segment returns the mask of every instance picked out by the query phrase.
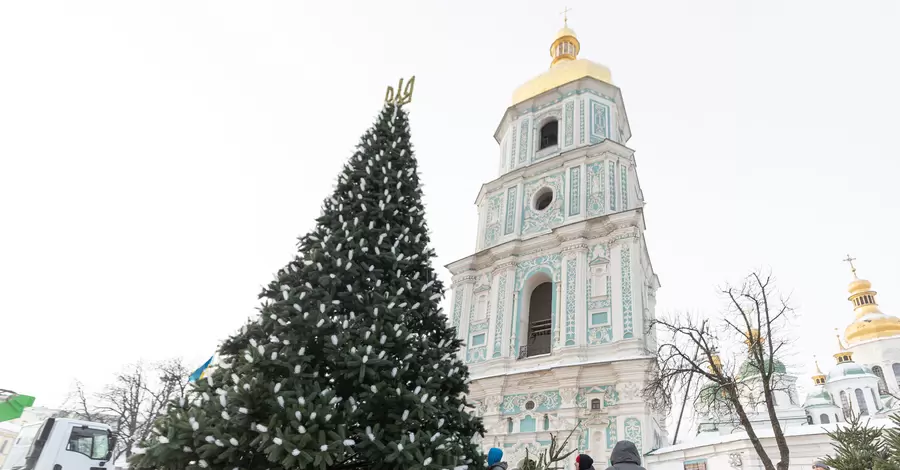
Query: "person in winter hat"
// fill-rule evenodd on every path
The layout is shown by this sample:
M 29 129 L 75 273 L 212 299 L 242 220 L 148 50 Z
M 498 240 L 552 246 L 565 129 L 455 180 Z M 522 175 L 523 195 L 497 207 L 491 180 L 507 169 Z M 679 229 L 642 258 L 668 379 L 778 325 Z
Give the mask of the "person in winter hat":
M 503 451 L 498 448 L 491 448 L 489 451 L 487 456 L 488 470 L 507 470 L 507 463 L 500 461 L 503 455 Z
M 817 461 L 812 464 L 813 469 L 820 470 L 830 470 L 830 467 L 823 462 L 821 461 Z
M 616 443 L 610 457 L 611 466 L 606 470 L 645 470 L 644 467 L 640 466 L 641 458 L 635 444 L 629 441 L 620 441 Z
M 581 454 L 576 457 L 576 470 L 594 470 L 593 463 L 593 459 L 589 455 L 585 454 Z

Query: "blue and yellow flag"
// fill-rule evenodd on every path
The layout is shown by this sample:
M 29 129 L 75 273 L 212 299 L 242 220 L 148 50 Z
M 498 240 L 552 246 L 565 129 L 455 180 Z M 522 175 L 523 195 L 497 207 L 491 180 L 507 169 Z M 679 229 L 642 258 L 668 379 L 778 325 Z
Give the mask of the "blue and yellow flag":
M 213 360 L 212 355 L 204 364 L 190 375 L 189 381 L 194 382 L 203 378 L 204 378 L 207 371 L 210 367 Z

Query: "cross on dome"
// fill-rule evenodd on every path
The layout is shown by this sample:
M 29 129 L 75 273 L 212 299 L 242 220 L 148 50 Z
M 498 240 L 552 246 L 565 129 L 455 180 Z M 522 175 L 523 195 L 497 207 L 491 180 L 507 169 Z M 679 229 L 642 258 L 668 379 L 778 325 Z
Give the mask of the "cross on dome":
M 849 263 L 852 272 L 854 276 L 855 279 L 856 277 L 856 269 L 852 262 L 856 260 L 856 258 L 850 257 L 852 256 L 848 254 L 846 259 L 842 260 Z
M 564 17 L 564 26 L 567 27 L 567 13 L 570 11 L 572 11 L 572 9 L 566 6 L 562 12 L 560 12 Z

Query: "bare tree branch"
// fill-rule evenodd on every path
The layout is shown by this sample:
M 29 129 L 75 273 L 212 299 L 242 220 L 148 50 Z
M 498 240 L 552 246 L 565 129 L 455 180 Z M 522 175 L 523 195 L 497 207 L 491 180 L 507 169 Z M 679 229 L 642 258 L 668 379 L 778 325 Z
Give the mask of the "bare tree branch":
M 685 401 L 691 401 L 696 411 L 712 423 L 728 424 L 745 430 L 766 470 L 788 470 L 790 455 L 781 425 L 775 412 L 775 391 L 788 393 L 790 400 L 794 401 L 795 394 L 784 380 L 782 356 L 786 354 L 789 343 L 786 329 L 794 313 L 784 297 L 777 295 L 773 275 L 756 271 L 748 275 L 738 287 L 727 285 L 719 290 L 725 303 L 723 310 L 716 318 L 719 323 L 715 328 L 711 320 L 694 315 L 682 314 L 651 320 L 649 328 L 662 335 L 656 348 L 657 363 L 643 392 L 648 403 L 660 412 L 667 413 L 671 410 L 673 397 L 683 395 Z M 753 416 L 760 413 L 767 417 L 774 431 L 778 452 L 777 465 L 763 447 L 753 426 Z M 729 359 L 721 356 L 727 351 L 734 351 Z M 696 349 L 697 355 L 689 354 Z
M 77 382 L 66 403 L 72 402 L 68 411 L 83 419 L 110 425 L 117 439 L 117 446 L 113 454 L 113 462 L 123 455 L 130 458 L 133 445 L 146 439 L 150 434 L 153 424 L 160 415 L 164 413 L 168 403 L 186 396 L 188 389 L 188 378 L 189 372 L 180 359 L 172 359 L 148 366 L 141 362 L 125 366 L 115 379 L 100 392 L 92 395 L 87 393 L 81 382 Z

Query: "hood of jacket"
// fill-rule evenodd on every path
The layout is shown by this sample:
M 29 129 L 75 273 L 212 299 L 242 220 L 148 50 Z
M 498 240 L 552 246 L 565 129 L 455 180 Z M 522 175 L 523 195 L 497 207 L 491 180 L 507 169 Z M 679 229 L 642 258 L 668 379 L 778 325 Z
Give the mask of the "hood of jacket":
M 640 465 L 641 461 L 640 455 L 634 443 L 627 441 L 619 441 L 615 446 L 611 454 L 610 460 L 613 465 L 624 463 L 632 463 Z

